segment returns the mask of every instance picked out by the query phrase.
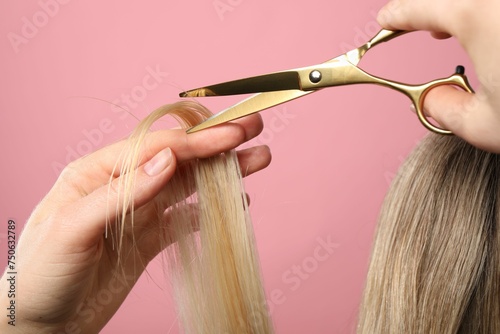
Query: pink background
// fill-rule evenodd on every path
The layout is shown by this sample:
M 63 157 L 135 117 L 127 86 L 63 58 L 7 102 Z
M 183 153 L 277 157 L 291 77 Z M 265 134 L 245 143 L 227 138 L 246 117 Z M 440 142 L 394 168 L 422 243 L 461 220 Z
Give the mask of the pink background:
M 236 0 L 132 1 L 60 0 L 59 8 L 43 6 L 55 0 L 0 2 L 1 95 L 0 140 L 2 158 L 0 180 L 0 263 L 4 266 L 6 256 L 5 239 L 7 220 L 14 219 L 20 229 L 34 207 L 54 183 L 61 167 L 78 156 L 126 136 L 137 123 L 135 119 L 113 107 L 109 102 L 117 103 L 141 119 L 159 105 L 176 101 L 180 91 L 202 85 L 322 62 L 363 42 L 378 30 L 374 16 L 385 0 L 344 1 L 318 0 L 301 1 Z M 390 181 L 403 159 L 426 132 L 409 109 L 409 99 L 381 86 L 358 85 L 326 90 L 262 113 L 266 123 L 264 133 L 252 142 L 270 145 L 274 160 L 267 170 L 246 179 L 267 293 L 271 301 L 272 316 L 278 333 L 353 333 L 379 208 Z M 469 62 L 455 40 L 435 41 L 426 33 L 414 33 L 372 50 L 360 65 L 371 73 L 410 83 L 419 83 L 451 74 L 457 64 L 463 64 L 473 72 Z M 103 333 L 178 333 L 169 283 L 164 282 L 160 261 L 155 261 L 149 266 L 150 276 L 144 276 Z M 321 260 L 314 256 L 319 237 L 337 244 L 332 254 Z M 215 112 L 237 100 L 232 98 L 202 100 Z M 15 34 L 25 42 L 16 46 L 8 39 Z M 36 23 L 35 30 L 24 28 L 27 22 Z M 161 72 L 154 78 L 148 76 L 151 71 Z M 478 81 L 471 74 L 473 86 Z

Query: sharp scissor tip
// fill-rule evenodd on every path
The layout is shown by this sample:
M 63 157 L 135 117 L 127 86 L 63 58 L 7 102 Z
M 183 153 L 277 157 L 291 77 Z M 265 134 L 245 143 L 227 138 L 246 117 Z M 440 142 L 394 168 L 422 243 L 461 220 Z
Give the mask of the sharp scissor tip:
M 199 124 L 187 129 L 186 132 L 188 134 L 194 133 L 207 128 L 211 126 L 205 126 L 207 125 L 203 123 L 205 122 L 203 122 Z
M 216 96 L 218 95 L 211 90 L 211 89 L 205 87 L 203 88 L 194 89 L 183 92 L 178 95 L 181 97 L 201 97 L 212 96 Z

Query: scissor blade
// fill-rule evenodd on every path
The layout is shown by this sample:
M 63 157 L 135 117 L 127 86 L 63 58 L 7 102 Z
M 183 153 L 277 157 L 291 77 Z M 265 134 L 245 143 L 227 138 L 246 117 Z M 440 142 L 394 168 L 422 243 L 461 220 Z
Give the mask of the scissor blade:
M 180 93 L 179 97 L 192 97 L 219 96 L 258 93 L 296 89 L 300 89 L 300 85 L 299 74 L 295 71 L 286 71 L 284 72 L 279 72 L 231 81 L 204 87 L 195 89 Z
M 187 130 L 187 133 L 192 133 L 223 123 L 237 119 L 269 108 L 314 92 L 316 91 L 285 90 L 287 91 L 268 92 L 255 95 L 229 108 L 224 110 L 201 123 Z

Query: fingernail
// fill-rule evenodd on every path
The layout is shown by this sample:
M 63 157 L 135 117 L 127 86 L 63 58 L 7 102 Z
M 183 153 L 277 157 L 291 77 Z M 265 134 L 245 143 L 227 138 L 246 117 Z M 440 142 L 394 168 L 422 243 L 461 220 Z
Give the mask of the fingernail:
M 167 166 L 169 166 L 172 160 L 172 153 L 170 148 L 168 148 L 163 150 L 158 153 L 144 166 L 144 170 L 149 176 L 153 176 L 157 175 L 163 171 Z
M 412 103 L 410 106 L 410 110 L 414 113 L 416 113 L 416 109 L 414 105 Z

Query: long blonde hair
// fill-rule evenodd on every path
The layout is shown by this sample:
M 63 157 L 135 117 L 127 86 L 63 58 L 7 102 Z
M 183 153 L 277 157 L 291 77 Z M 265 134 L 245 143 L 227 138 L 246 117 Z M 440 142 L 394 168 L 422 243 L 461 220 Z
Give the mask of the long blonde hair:
M 230 333 L 273 333 L 273 326 L 268 314 L 255 245 L 252 226 L 248 212 L 248 206 L 241 179 L 240 169 L 235 151 L 230 151 L 208 159 L 200 159 L 178 166 L 176 173 L 167 185 L 167 189 L 153 200 L 161 223 L 166 207 L 171 221 L 163 227 L 163 245 L 170 245 L 166 250 L 165 258 L 173 283 L 179 317 L 185 332 L 217 334 Z M 119 253 L 127 241 L 123 237 L 123 231 L 133 225 L 133 200 L 130 196 L 134 181 L 134 172 L 140 159 L 139 153 L 145 137 L 152 124 L 164 115 L 169 114 L 178 120 L 183 128 L 193 126 L 212 115 L 207 109 L 194 102 L 180 102 L 156 109 L 139 124 L 131 136 L 129 145 L 125 151 L 124 163 L 120 174 L 125 176 L 119 189 L 123 189 L 124 209 L 113 233 Z M 131 211 L 132 219 L 127 218 L 127 209 Z
M 498 231 L 500 218 L 500 156 L 477 149 L 457 137 L 448 137 L 429 135 L 408 158 L 393 182 L 385 200 L 380 216 L 365 290 L 361 307 L 358 328 L 358 333 L 500 333 L 500 235 Z

